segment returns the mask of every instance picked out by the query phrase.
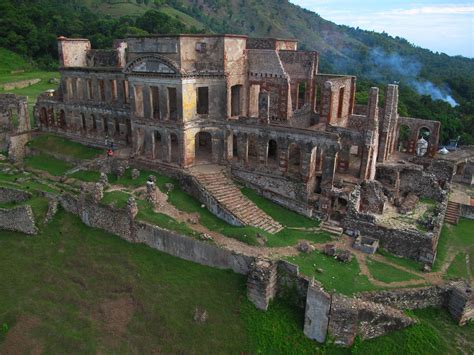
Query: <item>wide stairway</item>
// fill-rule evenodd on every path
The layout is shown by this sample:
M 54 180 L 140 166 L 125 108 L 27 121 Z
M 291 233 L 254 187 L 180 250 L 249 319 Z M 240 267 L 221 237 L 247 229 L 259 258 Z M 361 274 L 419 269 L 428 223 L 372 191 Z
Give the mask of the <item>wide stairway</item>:
M 459 221 L 460 215 L 460 204 L 452 201 L 448 201 L 447 209 L 446 211 L 445 218 L 445 222 L 456 225 Z
M 230 212 L 246 225 L 253 226 L 261 229 L 273 234 L 278 232 L 283 229 L 283 226 L 269 216 L 250 200 L 242 194 L 240 190 L 226 174 L 222 168 L 216 168 L 214 169 L 194 169 L 190 172 L 197 180 L 204 189 L 218 201 L 219 204 Z

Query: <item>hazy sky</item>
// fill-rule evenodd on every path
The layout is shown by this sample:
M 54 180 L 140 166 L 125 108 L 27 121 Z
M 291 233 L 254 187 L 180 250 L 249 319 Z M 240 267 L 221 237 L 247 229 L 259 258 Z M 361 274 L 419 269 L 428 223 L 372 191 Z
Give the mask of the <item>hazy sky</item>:
M 379 32 L 384 31 L 391 35 L 403 37 L 409 41 L 419 46 L 451 55 L 463 55 L 469 57 L 474 57 L 474 1 L 460 0 L 449 1 L 427 0 L 410 1 L 402 0 L 397 1 L 391 0 L 290 0 L 291 2 L 320 14 L 323 18 L 337 23 Z

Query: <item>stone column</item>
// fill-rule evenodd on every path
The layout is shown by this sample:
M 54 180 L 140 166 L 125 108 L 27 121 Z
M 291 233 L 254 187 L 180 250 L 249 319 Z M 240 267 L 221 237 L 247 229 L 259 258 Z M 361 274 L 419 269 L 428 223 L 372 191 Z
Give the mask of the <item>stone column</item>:
M 265 166 L 267 164 L 268 152 L 268 139 L 259 136 L 257 139 L 258 159 L 258 161 L 261 166 Z
M 152 117 L 151 99 L 150 96 L 151 96 L 150 87 L 147 85 L 146 84 L 143 88 L 143 100 L 144 118 L 150 119 Z
M 168 132 L 166 132 L 162 137 L 162 145 L 163 151 L 162 156 L 164 161 L 167 162 L 171 162 L 171 141 L 170 136 Z
M 237 139 L 238 143 L 237 148 L 239 160 L 244 164 L 248 162 L 248 138 L 246 135 L 238 134 Z
M 247 295 L 249 299 L 258 309 L 267 311 L 270 300 L 273 299 L 276 293 L 277 273 L 277 264 L 265 259 L 257 259 L 250 265 L 250 269 L 247 280 Z
M 258 117 L 260 121 L 268 123 L 270 119 L 270 96 L 269 92 L 265 91 L 261 91 L 259 94 L 259 99 L 258 103 L 259 115 Z
M 279 165 L 279 169 L 282 174 L 286 173 L 288 169 L 288 162 L 289 156 L 288 145 L 286 144 L 278 144 L 278 153 Z

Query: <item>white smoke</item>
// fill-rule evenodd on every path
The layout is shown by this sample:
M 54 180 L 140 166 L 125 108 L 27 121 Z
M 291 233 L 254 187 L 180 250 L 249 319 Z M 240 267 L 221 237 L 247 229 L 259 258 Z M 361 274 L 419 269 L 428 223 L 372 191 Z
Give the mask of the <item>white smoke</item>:
M 429 95 L 434 100 L 442 100 L 448 103 L 453 107 L 457 106 L 458 104 L 450 94 L 449 86 L 440 87 L 429 81 L 420 80 L 419 77 L 422 67 L 421 63 L 412 58 L 402 57 L 396 53 L 387 54 L 380 48 L 371 49 L 370 56 L 370 61 L 376 65 L 371 74 L 372 78 L 376 80 L 382 78 L 382 73 L 389 74 L 392 78 L 393 81 L 401 81 L 414 89 L 419 95 Z

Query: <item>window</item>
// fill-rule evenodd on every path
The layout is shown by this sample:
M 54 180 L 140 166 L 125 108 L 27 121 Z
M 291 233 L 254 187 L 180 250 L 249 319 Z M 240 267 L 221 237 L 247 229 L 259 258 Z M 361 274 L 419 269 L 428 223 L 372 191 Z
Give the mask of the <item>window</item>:
M 99 80 L 99 87 L 100 95 L 100 99 L 102 102 L 105 101 L 106 97 L 105 99 L 105 87 L 104 80 Z
M 103 129 L 105 134 L 109 133 L 108 132 L 108 121 L 107 116 L 104 115 L 103 118 Z
M 160 111 L 159 92 L 159 88 L 157 87 L 150 87 L 151 95 L 152 118 L 159 119 L 160 117 Z
M 117 91 L 116 80 L 110 80 L 110 84 L 111 96 L 112 101 L 116 101 L 117 99 Z
M 240 85 L 236 85 L 231 87 L 231 116 L 240 116 L 241 112 L 240 106 L 241 104 L 240 100 L 241 96 L 241 90 L 242 86 Z
M 195 48 L 197 52 L 201 53 L 205 53 L 207 48 L 207 44 L 203 42 L 197 42 Z
M 177 120 L 177 92 L 176 88 L 169 87 L 168 90 L 168 101 L 169 115 L 169 119 L 172 120 Z
M 128 103 L 129 101 L 129 87 L 127 79 L 122 82 L 123 86 L 123 91 L 124 99 L 124 103 Z
M 136 116 L 141 117 L 143 117 L 144 113 L 143 98 L 143 86 L 137 85 L 135 87 L 134 85 L 135 97 L 135 112 Z
M 197 113 L 200 114 L 208 114 L 209 112 L 208 91 L 208 87 L 199 87 L 197 90 Z
M 92 100 L 93 96 L 93 92 L 92 81 L 90 78 L 87 82 L 87 96 L 89 100 Z
M 338 108 L 337 115 L 338 118 L 341 118 L 343 114 L 344 95 L 344 87 L 342 87 L 339 92 Z
M 297 107 L 298 109 L 302 107 L 305 103 L 306 87 L 306 83 L 304 82 L 300 82 L 298 85 L 298 103 Z

